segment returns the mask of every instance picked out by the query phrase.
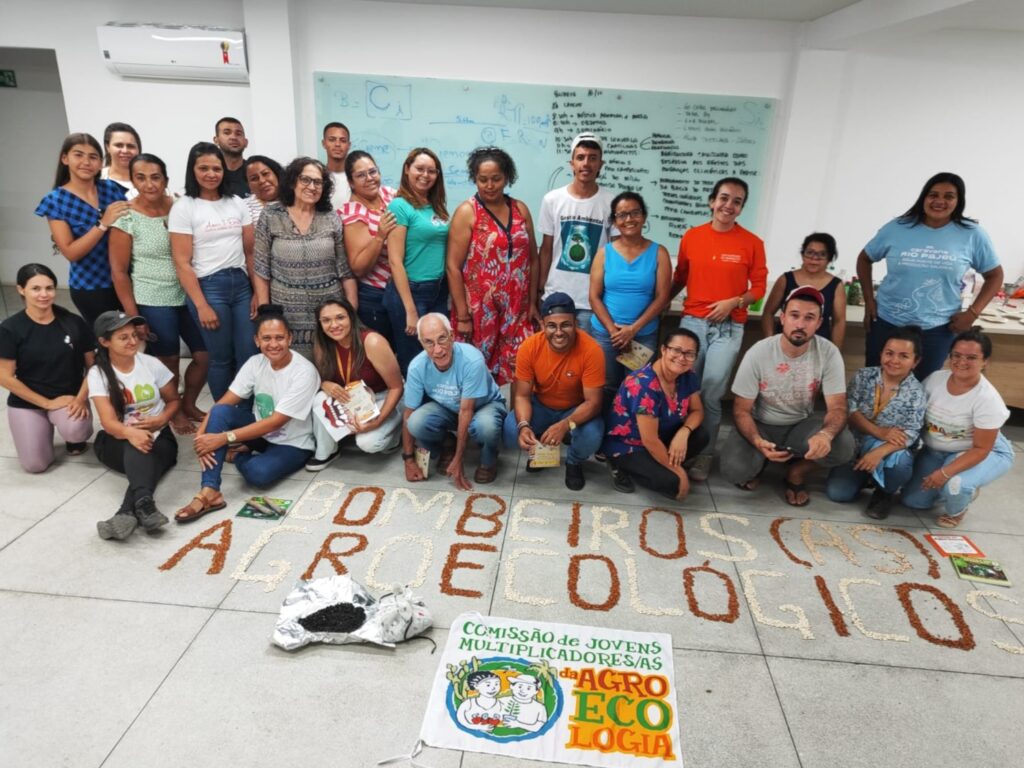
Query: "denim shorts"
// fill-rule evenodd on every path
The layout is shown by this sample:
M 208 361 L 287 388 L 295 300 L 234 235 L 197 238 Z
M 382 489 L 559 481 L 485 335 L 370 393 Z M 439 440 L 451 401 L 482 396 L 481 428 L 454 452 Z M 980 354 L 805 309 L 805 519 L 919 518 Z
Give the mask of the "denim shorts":
M 186 305 L 176 306 L 152 306 L 138 305 L 138 311 L 146 320 L 151 332 L 157 336 L 157 340 L 147 344 L 147 353 L 159 357 L 169 357 L 178 356 L 180 351 L 179 337 L 183 340 L 192 353 L 205 352 L 206 348 L 199 328 Z

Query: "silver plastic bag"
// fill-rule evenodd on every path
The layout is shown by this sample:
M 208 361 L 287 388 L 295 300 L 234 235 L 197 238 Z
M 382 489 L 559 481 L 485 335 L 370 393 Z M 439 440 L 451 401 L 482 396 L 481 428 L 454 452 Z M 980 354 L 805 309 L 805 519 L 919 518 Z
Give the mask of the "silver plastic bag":
M 315 642 L 339 644 L 367 642 L 391 648 L 397 643 L 421 634 L 432 626 L 431 614 L 422 601 L 406 587 L 401 587 L 377 600 L 360 584 L 343 574 L 330 577 L 298 582 L 283 602 L 272 638 L 273 643 L 286 650 L 294 650 Z M 331 607 L 346 614 L 355 626 L 347 631 L 310 631 L 299 621 Z M 366 616 L 359 624 L 360 609 Z

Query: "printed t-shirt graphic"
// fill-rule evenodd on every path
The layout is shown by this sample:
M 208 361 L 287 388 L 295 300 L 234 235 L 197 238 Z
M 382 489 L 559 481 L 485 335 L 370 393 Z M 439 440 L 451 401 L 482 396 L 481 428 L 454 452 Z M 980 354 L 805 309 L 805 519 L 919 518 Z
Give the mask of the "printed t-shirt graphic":
M 598 248 L 604 231 L 604 226 L 601 222 L 576 218 L 563 220 L 560 224 L 562 247 L 556 269 L 589 274 L 594 255 Z

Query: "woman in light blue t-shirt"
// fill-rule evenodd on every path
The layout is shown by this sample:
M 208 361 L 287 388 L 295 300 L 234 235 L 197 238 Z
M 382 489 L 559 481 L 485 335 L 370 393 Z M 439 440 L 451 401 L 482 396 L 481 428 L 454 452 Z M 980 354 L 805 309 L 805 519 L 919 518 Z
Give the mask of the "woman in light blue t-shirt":
M 448 288 L 445 273 L 446 250 L 450 219 L 447 209 L 443 173 L 440 160 L 430 149 L 419 147 L 412 150 L 405 160 L 398 195 L 387 207 L 395 215 L 396 225 L 389 235 L 387 245 L 392 277 L 385 289 L 383 300 L 395 337 L 395 351 L 404 377 L 412 358 L 422 350 L 415 335 L 418 318 L 433 311 L 447 314 Z
M 879 366 L 881 349 L 895 328 L 914 324 L 924 329 L 922 359 L 914 371 L 919 381 L 942 367 L 955 335 L 969 329 L 1002 286 L 1003 272 L 988 234 L 974 220 L 965 216 L 965 185 L 962 178 L 954 173 L 943 172 L 934 175 L 924 185 L 915 203 L 906 213 L 883 226 L 858 256 L 857 271 L 864 293 L 867 366 Z M 961 282 L 970 267 L 984 276 L 984 284 L 967 309 L 961 308 Z M 872 282 L 872 265 L 884 259 L 886 263 L 886 275 L 880 283 L 876 300 Z

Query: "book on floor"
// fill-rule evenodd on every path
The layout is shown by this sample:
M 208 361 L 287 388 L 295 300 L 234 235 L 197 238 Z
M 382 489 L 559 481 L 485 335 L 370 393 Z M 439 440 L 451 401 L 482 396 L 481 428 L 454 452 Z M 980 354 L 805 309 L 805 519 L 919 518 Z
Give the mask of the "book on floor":
M 1011 584 L 1002 566 L 999 562 L 990 559 L 956 555 L 950 558 L 957 575 L 962 579 L 994 585 L 1010 587 Z
M 247 501 L 235 516 L 257 519 L 278 520 L 285 516 L 293 501 L 285 499 L 273 498 L 262 496 L 252 496 Z
M 938 552 L 944 556 L 964 555 L 974 557 L 985 557 L 984 553 L 966 536 L 958 534 L 927 534 L 923 537 L 929 541 Z

